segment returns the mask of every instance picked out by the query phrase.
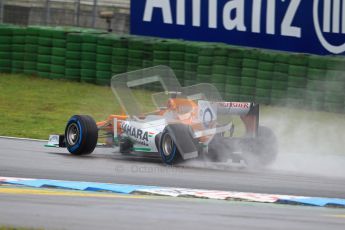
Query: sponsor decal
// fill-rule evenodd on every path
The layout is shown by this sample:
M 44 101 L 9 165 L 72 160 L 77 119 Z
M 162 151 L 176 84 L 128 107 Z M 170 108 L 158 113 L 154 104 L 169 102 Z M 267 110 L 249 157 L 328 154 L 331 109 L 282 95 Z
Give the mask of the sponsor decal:
M 243 115 L 247 114 L 250 110 L 252 104 L 248 102 L 217 102 L 217 105 L 219 114 L 230 114 Z
M 251 104 L 251 103 L 234 102 L 221 102 L 217 104 L 220 105 L 218 106 L 229 108 L 236 108 L 249 109 Z
M 202 119 L 204 127 L 209 128 L 211 127 L 213 120 L 213 114 L 210 108 L 208 108 L 204 111 L 203 112 L 203 121 Z
M 138 1 L 132 0 L 131 9 L 131 33 L 136 34 L 201 41 L 222 42 L 231 44 L 288 51 L 321 54 L 344 54 L 345 50 L 345 0 L 339 0 L 223 0 L 148 0 Z
M 208 101 L 199 100 L 198 103 L 198 120 L 202 122 L 204 127 L 207 128 L 211 128 L 211 127 L 217 119 L 217 108 L 214 103 L 211 103 Z
M 318 38 L 323 47 L 331 53 L 336 54 L 340 54 L 345 52 L 345 41 L 337 45 L 328 40 L 327 37 L 331 34 L 337 34 L 340 35 L 341 33 L 344 38 L 345 36 L 345 0 L 314 0 L 313 7 L 313 17 L 314 27 Z M 320 8 L 324 10 L 320 14 Z M 322 15 L 322 20 L 320 20 L 320 15 Z
M 148 146 L 148 138 L 149 136 L 148 131 L 144 131 L 141 129 L 133 127 L 130 124 L 126 123 L 122 123 L 121 127 L 124 133 L 125 133 L 130 137 L 135 139 L 135 141 L 142 145 Z

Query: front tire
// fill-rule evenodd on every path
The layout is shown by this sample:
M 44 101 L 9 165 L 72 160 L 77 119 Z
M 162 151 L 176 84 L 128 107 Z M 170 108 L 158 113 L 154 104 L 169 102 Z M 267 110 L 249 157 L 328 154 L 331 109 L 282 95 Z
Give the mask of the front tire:
M 96 123 L 92 117 L 85 115 L 75 115 L 71 117 L 66 126 L 65 133 L 66 145 L 67 149 L 71 154 L 76 155 L 85 155 L 89 154 L 93 152 L 97 144 L 98 136 L 98 129 Z

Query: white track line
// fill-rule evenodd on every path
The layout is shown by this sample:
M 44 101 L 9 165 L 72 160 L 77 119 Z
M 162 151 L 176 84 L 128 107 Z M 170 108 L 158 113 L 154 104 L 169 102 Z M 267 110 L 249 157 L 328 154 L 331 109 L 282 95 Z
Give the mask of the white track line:
M 5 139 L 17 140 L 32 141 L 47 142 L 48 140 L 39 139 L 25 138 L 14 137 L 4 136 L 0 136 L 0 138 Z

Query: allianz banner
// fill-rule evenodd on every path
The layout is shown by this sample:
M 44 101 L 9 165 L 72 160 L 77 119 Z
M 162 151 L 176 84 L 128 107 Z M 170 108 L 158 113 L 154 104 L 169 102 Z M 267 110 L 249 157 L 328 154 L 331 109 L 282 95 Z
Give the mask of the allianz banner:
M 287 51 L 319 54 L 323 55 L 332 54 L 345 54 L 345 0 L 131 0 L 131 34 L 172 38 L 178 38 L 197 41 L 221 42 L 236 45 L 263 48 Z

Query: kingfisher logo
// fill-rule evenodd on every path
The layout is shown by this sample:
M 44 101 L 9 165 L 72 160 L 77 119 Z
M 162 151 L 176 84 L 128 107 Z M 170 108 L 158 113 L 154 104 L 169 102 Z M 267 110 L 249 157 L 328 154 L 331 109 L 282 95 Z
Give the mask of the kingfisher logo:
M 345 50 L 345 0 L 148 0 L 138 1 L 132 0 L 131 11 L 131 32 L 135 34 L 200 41 L 223 42 L 231 44 L 288 51 L 321 54 L 343 54 Z
M 340 54 L 345 52 L 345 38 L 342 44 L 337 45 L 332 43 L 326 39 L 326 36 L 330 34 L 339 35 L 343 38 L 345 37 L 345 0 L 314 0 L 313 11 L 313 17 L 315 29 L 317 36 L 323 47 L 333 54 Z M 322 5 L 323 7 L 322 18 L 319 14 Z M 320 22 L 321 17 L 322 21 Z

